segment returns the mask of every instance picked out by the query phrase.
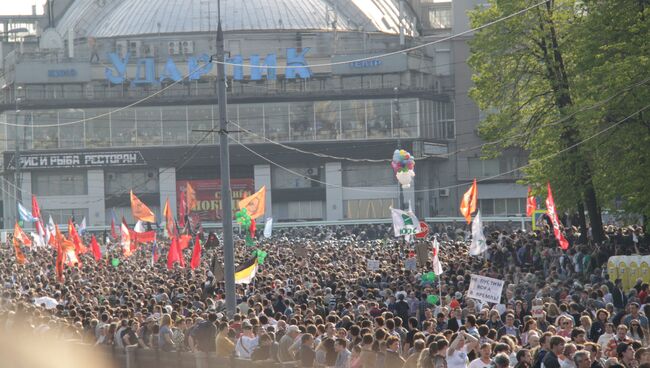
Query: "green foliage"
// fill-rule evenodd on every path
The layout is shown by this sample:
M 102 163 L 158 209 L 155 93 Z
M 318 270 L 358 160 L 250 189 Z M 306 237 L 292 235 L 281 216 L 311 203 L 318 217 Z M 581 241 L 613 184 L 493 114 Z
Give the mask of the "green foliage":
M 616 198 L 623 198 L 628 209 L 650 215 L 650 195 L 645 185 L 650 177 L 650 119 L 650 109 L 575 148 L 571 148 L 575 142 L 580 142 L 642 108 L 650 101 L 649 83 L 638 83 L 650 77 L 650 3 L 636 0 L 602 1 L 592 0 L 556 0 L 477 32 L 470 43 L 471 51 L 469 63 L 474 72 L 473 79 L 475 86 L 469 93 L 482 110 L 489 113 L 479 127 L 480 136 L 487 141 L 498 141 L 483 148 L 484 156 L 493 157 L 512 147 L 528 151 L 530 166 L 525 169 L 524 183 L 531 183 L 536 194 L 545 194 L 545 185 L 548 180 L 553 184 L 555 198 L 562 211 L 575 207 L 592 183 L 599 200 L 607 206 Z M 471 24 L 475 27 L 508 15 L 537 3 L 531 0 L 490 0 L 489 6 L 470 12 Z

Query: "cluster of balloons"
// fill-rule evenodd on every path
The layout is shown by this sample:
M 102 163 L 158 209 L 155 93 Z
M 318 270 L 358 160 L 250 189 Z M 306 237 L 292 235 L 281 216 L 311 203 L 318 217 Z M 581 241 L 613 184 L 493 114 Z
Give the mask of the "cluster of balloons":
M 235 218 L 237 223 L 243 228 L 246 234 L 245 241 L 246 239 L 246 244 L 251 246 L 255 244 L 254 243 L 252 238 L 254 235 L 256 229 L 256 225 L 255 220 L 251 218 L 248 212 L 246 207 L 245 207 L 235 213 Z
M 263 250 L 259 249 L 252 251 L 252 255 L 257 257 L 258 263 L 259 265 L 263 265 L 264 263 L 264 261 L 267 256 L 267 252 Z
M 435 280 L 435 273 L 431 271 L 428 272 L 423 274 L 422 275 L 422 282 L 427 283 L 433 283 Z
M 394 151 L 392 159 L 391 166 L 395 173 L 397 179 L 400 183 L 404 189 L 410 188 L 411 181 L 415 175 L 414 170 L 415 165 L 415 161 L 413 157 L 410 153 L 403 149 L 399 149 Z

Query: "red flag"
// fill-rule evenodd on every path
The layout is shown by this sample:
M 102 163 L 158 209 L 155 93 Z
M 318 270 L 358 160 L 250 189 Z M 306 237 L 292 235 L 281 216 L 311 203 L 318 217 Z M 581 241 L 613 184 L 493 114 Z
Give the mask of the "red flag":
M 72 221 L 72 219 L 69 219 L 68 225 L 68 229 L 69 237 L 73 243 L 75 247 L 75 252 L 78 254 L 83 254 L 87 252 L 88 250 L 82 242 L 80 237 Z
M 186 194 L 187 202 L 187 213 L 189 214 L 196 205 L 197 201 L 196 197 L 196 193 L 192 186 L 191 186 L 189 182 L 186 184 L 186 188 L 187 196 Z
M 189 247 L 189 242 L 191 241 L 192 237 L 191 235 L 190 235 L 185 234 L 181 235 L 178 241 L 179 246 L 179 250 L 181 250 L 181 251 Z
M 120 229 L 121 235 L 121 244 L 124 256 L 129 257 L 132 253 L 132 249 L 133 245 L 131 244 L 130 233 L 130 232 L 124 218 L 123 217 L 122 222 Z
M 91 248 L 93 255 L 96 260 L 96 261 L 100 261 L 102 256 L 100 248 L 95 237 L 95 235 L 92 235 L 91 242 Z
M 164 217 L 165 217 L 167 233 L 170 238 L 177 235 L 173 217 L 171 210 L 169 199 L 170 198 L 167 198 L 165 204 L 163 212 Z
M 181 191 L 180 196 L 180 202 L 178 210 L 179 212 L 179 224 L 181 228 L 184 228 L 185 226 L 186 206 L 187 207 L 185 196 L 185 192 Z
M 255 238 L 256 226 L 256 221 L 255 219 L 251 219 L 251 223 L 249 227 L 249 232 L 251 237 L 254 238 Z
M 471 214 L 475 212 L 477 207 L 477 199 L 478 195 L 477 188 L 477 182 L 475 178 L 473 183 L 469 190 L 464 194 L 460 206 L 460 211 L 465 218 L 468 224 L 471 223 Z
M 134 218 L 146 222 L 155 223 L 155 216 L 153 212 L 134 194 L 131 189 L 130 195 L 132 212 Z
M 140 233 L 133 230 L 129 229 L 131 243 L 145 243 L 152 242 L 156 239 L 156 235 L 154 230 Z
M 116 229 L 115 222 L 115 218 L 113 217 L 111 221 L 111 236 L 114 240 L 118 238 L 118 235 Z
M 180 251 L 178 245 L 178 244 L 176 237 L 172 238 L 171 245 L 168 252 L 167 257 L 167 268 L 171 270 L 172 268 L 173 270 L 173 264 L 176 262 L 180 262 L 180 256 L 179 258 Z
M 547 211 L 553 225 L 554 234 L 562 250 L 567 250 L 569 245 L 568 242 L 562 233 L 560 227 L 560 223 L 557 214 L 551 189 L 550 182 L 547 185 L 548 195 L 546 201 Z
M 193 252 L 190 265 L 192 270 L 196 269 L 200 264 L 201 258 L 201 251 L 202 253 L 201 245 L 199 240 L 199 236 L 197 234 L 195 241 Z
M 528 188 L 527 200 L 526 213 L 528 217 L 529 217 L 533 216 L 534 212 L 537 208 L 536 198 L 532 195 L 530 185 Z
M 64 260 L 63 249 L 59 241 L 58 236 L 56 241 L 57 251 L 57 257 L 55 263 L 55 271 L 59 282 L 63 282 L 64 280 L 64 273 L 63 275 L 64 267 Z M 58 233 L 58 229 L 57 227 L 57 231 Z
M 27 236 L 19 225 L 17 221 L 15 224 L 13 238 L 21 243 L 26 246 L 30 246 L 33 244 L 32 243 L 31 239 Z
M 37 241 L 37 245 L 44 246 L 46 241 L 46 233 L 44 224 L 41 216 L 40 209 L 36 197 L 32 194 L 32 216 L 37 219 L 35 225 L 36 229 L 36 233 L 41 237 L 40 241 Z

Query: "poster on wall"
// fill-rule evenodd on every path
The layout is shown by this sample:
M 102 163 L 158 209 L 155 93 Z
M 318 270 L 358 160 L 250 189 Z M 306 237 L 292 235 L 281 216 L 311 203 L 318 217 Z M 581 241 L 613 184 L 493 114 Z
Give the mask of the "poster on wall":
M 196 203 L 192 209 L 190 215 L 193 221 L 198 220 L 205 222 L 213 222 L 220 221 L 222 217 L 221 184 L 221 179 L 205 179 L 201 180 L 177 180 L 176 185 L 177 201 L 180 201 L 181 193 L 186 191 L 188 182 L 196 193 Z M 237 208 L 238 201 L 254 193 L 254 179 L 231 179 L 231 186 L 233 205 L 233 215 Z

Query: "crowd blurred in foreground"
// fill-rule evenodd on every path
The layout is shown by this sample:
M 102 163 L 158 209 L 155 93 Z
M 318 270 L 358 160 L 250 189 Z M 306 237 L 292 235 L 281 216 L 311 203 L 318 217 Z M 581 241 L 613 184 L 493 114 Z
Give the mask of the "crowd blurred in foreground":
M 176 264 L 169 270 L 165 258 L 170 245 L 159 239 L 156 245 L 160 257 L 154 261 L 152 244 L 141 244 L 133 255 L 125 259 L 118 244 L 103 245 L 103 258 L 98 262 L 89 254 L 80 255 L 80 266 L 65 268 L 63 283 L 57 277 L 55 268 L 56 250 L 50 246 L 23 248 L 27 263 L 17 264 L 13 248 L 4 244 L 0 250 L 0 279 L 3 287 L 0 302 L 0 334 L 11 335 L 15 329 L 25 329 L 34 337 L 127 348 L 213 353 L 224 358 L 234 357 L 256 361 L 293 362 L 298 367 L 376 368 L 482 367 L 607 368 L 630 367 L 650 368 L 648 283 L 640 279 L 627 287 L 607 274 L 607 260 L 614 255 L 648 254 L 649 241 L 641 227 L 606 227 L 607 240 L 598 245 L 575 228 L 565 232 L 570 244 L 569 251 L 561 251 L 549 230 L 525 231 L 500 228 L 486 228 L 488 251 L 481 257 L 469 257 L 466 228 L 436 227 L 428 238 L 407 242 L 393 237 L 391 228 L 383 225 L 305 228 L 277 231 L 270 239 L 259 238 L 252 247 L 239 240 L 236 245 L 236 263 L 244 263 L 257 248 L 267 253 L 251 284 L 237 284 L 237 312 L 229 317 L 225 307 L 221 247 L 216 240 L 203 249 L 201 265 L 193 270 Z M 505 280 L 500 304 L 489 304 L 467 297 L 471 274 Z M 444 272 L 436 277 L 426 277 L 432 269 L 432 240 L 435 235 L 440 245 L 438 255 Z M 369 269 L 368 260 L 379 260 L 379 269 Z M 187 261 L 191 258 L 191 246 L 183 253 Z M 407 259 L 415 257 L 416 265 L 407 266 Z

